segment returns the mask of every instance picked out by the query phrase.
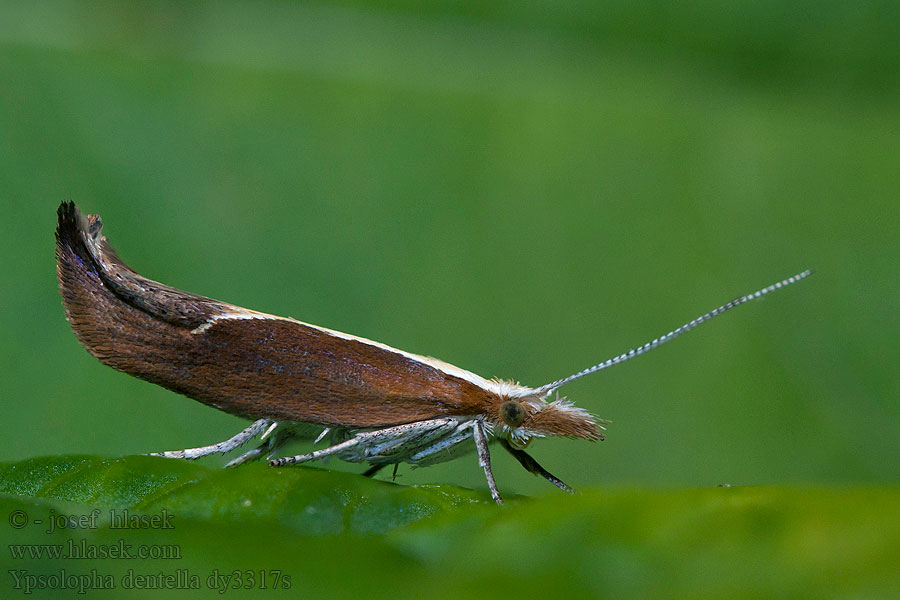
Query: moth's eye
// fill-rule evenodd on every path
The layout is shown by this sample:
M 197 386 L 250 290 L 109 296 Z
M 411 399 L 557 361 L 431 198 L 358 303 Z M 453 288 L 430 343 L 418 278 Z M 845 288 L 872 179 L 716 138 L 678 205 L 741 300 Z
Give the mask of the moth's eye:
M 502 418 L 507 425 L 514 428 L 520 426 L 524 420 L 525 416 L 525 410 L 519 402 L 515 401 L 507 401 L 502 404 L 500 410 Z

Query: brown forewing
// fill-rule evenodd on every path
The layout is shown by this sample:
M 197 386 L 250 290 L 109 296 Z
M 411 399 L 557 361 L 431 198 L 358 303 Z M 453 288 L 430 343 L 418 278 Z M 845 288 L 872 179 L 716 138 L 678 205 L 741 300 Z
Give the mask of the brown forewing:
M 178 391 L 232 412 L 256 416 L 344 426 L 370 427 L 404 423 L 447 415 L 471 415 L 485 412 L 494 402 L 489 393 L 469 382 L 446 374 L 428 365 L 359 341 L 343 339 L 295 322 L 265 319 L 224 319 L 185 342 L 179 361 Z
M 193 330 L 211 317 L 229 312 L 232 306 L 171 288 L 141 277 L 125 266 L 100 235 L 99 218 L 83 219 L 72 203 L 61 205 L 57 241 L 58 276 L 66 314 L 79 340 L 91 353 L 107 365 L 237 415 L 353 427 L 380 427 L 448 415 L 468 416 L 487 412 L 500 400 L 483 388 L 403 355 L 362 342 L 340 338 L 301 323 L 277 319 L 221 319 L 196 334 Z M 97 259 L 96 252 L 107 264 L 106 271 Z

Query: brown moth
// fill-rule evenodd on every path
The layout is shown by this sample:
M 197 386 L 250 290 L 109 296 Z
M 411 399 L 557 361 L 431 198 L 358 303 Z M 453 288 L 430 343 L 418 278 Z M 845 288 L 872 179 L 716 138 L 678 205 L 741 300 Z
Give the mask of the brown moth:
M 560 380 L 534 388 L 499 379 L 488 379 L 434 358 L 413 354 L 370 340 L 294 320 L 247 309 L 169 287 L 143 277 L 124 264 L 101 233 L 102 225 L 99 215 L 83 216 L 73 202 L 63 202 L 58 209 L 57 244 L 57 274 L 67 318 L 81 344 L 104 364 L 253 422 L 250 426 L 224 442 L 198 448 L 157 453 L 163 457 L 192 459 L 233 450 L 259 435 L 262 444 L 231 461 L 229 467 L 266 455 L 274 467 L 334 456 L 349 462 L 369 462 L 368 477 L 383 467 L 404 462 L 420 466 L 450 460 L 474 448 L 495 502 L 503 503 L 491 471 L 488 440 L 493 437 L 524 466 L 567 492 L 573 490 L 538 464 L 523 448 L 532 438 L 556 436 L 602 441 L 603 421 L 554 393 L 567 383 L 643 354 L 729 309 L 809 276 L 809 270 L 723 305 L 646 344 Z M 329 435 L 332 445 L 300 456 L 271 458 L 287 440 L 317 432 L 316 443 Z

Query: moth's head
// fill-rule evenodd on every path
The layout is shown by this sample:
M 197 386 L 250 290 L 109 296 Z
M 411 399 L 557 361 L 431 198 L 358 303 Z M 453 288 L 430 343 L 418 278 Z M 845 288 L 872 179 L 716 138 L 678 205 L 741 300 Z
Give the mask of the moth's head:
M 606 421 L 599 419 L 565 399 L 558 396 L 552 400 L 536 395 L 521 395 L 510 394 L 502 397 L 497 409 L 498 413 L 495 417 L 495 434 L 505 438 L 515 445 L 524 446 L 534 437 L 559 436 L 591 440 L 605 439 L 601 431 Z

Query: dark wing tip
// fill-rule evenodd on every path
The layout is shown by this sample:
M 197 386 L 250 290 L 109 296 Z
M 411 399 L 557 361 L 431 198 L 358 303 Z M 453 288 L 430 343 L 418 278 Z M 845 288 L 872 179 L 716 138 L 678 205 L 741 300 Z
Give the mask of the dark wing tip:
M 97 245 L 101 240 L 102 222 L 99 215 L 83 215 L 77 205 L 72 200 L 61 202 L 57 210 L 58 220 L 56 232 L 56 238 L 59 246 L 74 245 Z M 80 234 L 85 235 L 79 240 Z M 89 248 L 92 253 L 95 248 Z
M 57 210 L 58 217 L 60 222 L 63 222 L 65 220 L 70 220 L 74 214 L 78 212 L 78 208 L 72 200 L 62 201 Z
M 68 248 L 71 249 L 78 245 L 80 222 L 84 221 L 77 206 L 71 201 L 63 201 L 59 206 L 57 210 L 58 220 L 56 231 L 56 238 L 58 251 L 62 251 Z
M 72 200 L 67 201 L 63 201 L 59 206 L 57 210 L 58 222 L 56 231 L 58 241 L 62 233 L 73 230 L 77 230 L 77 225 L 80 212 L 77 206 Z
M 98 300 L 97 290 L 104 290 L 115 296 L 115 301 L 143 311 L 158 319 L 181 326 L 194 328 L 206 322 L 211 316 L 228 310 L 228 304 L 179 290 L 148 279 L 138 274 L 122 261 L 102 234 L 102 220 L 98 214 L 82 214 L 77 205 L 71 201 L 63 201 L 58 208 L 58 223 L 56 231 L 58 274 L 62 288 L 96 286 L 93 293 L 83 294 L 85 303 Z M 79 275 L 89 271 L 95 273 L 97 278 L 81 279 Z M 112 303 L 106 309 L 111 310 Z

